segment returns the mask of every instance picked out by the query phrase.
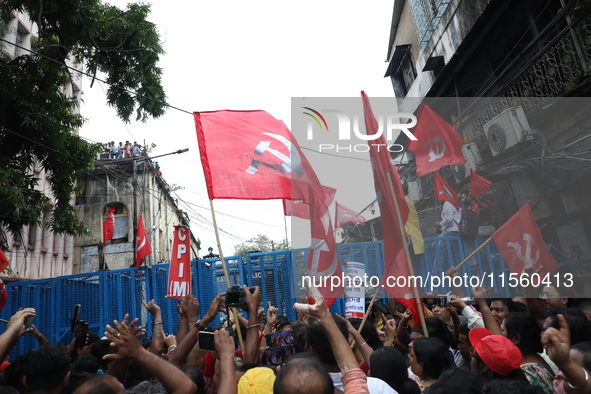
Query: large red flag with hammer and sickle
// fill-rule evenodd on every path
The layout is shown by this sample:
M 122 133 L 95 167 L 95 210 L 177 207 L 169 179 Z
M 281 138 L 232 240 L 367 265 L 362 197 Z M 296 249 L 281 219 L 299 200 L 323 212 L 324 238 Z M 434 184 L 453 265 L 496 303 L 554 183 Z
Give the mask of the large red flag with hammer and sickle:
M 223 111 L 195 112 L 194 116 L 200 152 L 208 193 L 210 199 L 280 199 L 301 200 L 308 203 L 308 186 L 311 185 L 319 196 L 323 196 L 323 191 L 315 173 L 290 131 L 284 123 L 262 110 L 250 111 L 243 111 L 221 110 Z
M 422 103 L 419 108 L 417 115 L 417 123 L 412 132 L 417 139 L 409 141 L 407 148 L 415 154 L 417 168 L 416 173 L 421 176 L 434 172 L 446 165 L 457 164 L 465 164 L 466 160 L 462 152 L 462 138 L 454 127 L 426 105 Z
M 530 265 L 537 269 L 542 267 L 541 275 L 554 272 L 558 269 L 557 263 L 548 249 L 537 224 L 530 206 L 529 202 L 523 207 L 491 236 L 492 237 L 507 266 L 512 273 L 521 273 L 524 267 Z

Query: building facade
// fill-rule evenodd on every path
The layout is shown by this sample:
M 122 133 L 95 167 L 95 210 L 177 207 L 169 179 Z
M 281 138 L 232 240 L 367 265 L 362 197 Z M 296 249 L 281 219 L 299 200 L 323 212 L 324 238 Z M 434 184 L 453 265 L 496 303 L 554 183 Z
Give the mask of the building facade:
M 178 208 L 176 203 L 170 194 L 170 187 L 161 175 L 157 163 L 144 156 L 135 156 L 130 158 L 112 159 L 102 159 L 98 161 L 96 168 L 88 172 L 78 183 L 82 193 L 76 197 L 76 204 L 79 210 L 79 217 L 91 231 L 88 235 L 77 237 L 75 241 L 73 261 L 73 273 L 81 273 L 128 268 L 135 264 L 135 234 L 140 215 L 149 238 L 152 254 L 145 258 L 144 264 L 149 265 L 169 262 L 173 244 L 174 225 L 189 225 L 188 216 Z M 113 239 L 105 245 L 102 230 L 103 222 L 107 217 L 107 213 L 111 208 L 115 208 L 114 216 L 115 222 Z M 191 232 L 191 259 L 198 258 L 199 244 Z
M 446 166 L 439 171 L 458 192 L 468 186 L 470 168 L 495 183 L 491 191 L 496 198 L 502 223 L 529 200 L 545 240 L 559 248 L 565 257 L 575 261 L 591 259 L 591 203 L 587 195 L 588 185 L 591 180 L 591 121 L 586 117 L 591 85 L 591 3 L 580 0 L 522 0 L 518 1 L 484 0 L 395 0 L 386 76 L 391 79 L 395 95 L 402 100 L 400 112 L 414 112 L 421 101 L 425 102 L 455 127 L 462 137 L 467 164 L 463 166 Z M 433 176 L 416 177 L 412 169 L 406 172 L 407 181 L 415 184 L 417 207 L 421 217 L 424 236 L 433 236 L 433 224 L 439 214 L 433 207 Z M 414 166 L 411 153 L 409 167 Z
M 21 233 L 13 234 L 8 233 L 6 242 L 9 248 L 5 253 L 10 262 L 10 267 L 15 275 L 3 277 L 4 281 L 46 278 L 72 274 L 73 268 L 74 236 L 57 234 L 45 226 L 36 226 L 30 225 L 22 229 Z M 22 56 L 28 56 L 35 53 L 37 42 L 37 26 L 26 13 L 14 11 L 10 15 L 10 20 L 6 28 L 2 50 L 11 57 Z M 39 181 L 35 187 L 49 198 L 53 197 L 48 179 L 42 167 L 36 164 L 30 171 Z M 65 95 L 76 98 L 80 103 L 81 93 L 81 78 L 79 73 L 73 72 L 71 80 L 62 88 Z M 73 58 L 68 57 L 65 62 L 72 68 L 80 69 L 81 65 L 77 64 Z M 41 223 L 47 223 L 51 215 L 47 214 L 43 219 Z M 80 109 L 78 105 L 74 111 L 78 114 Z M 71 202 L 74 203 L 74 195 Z

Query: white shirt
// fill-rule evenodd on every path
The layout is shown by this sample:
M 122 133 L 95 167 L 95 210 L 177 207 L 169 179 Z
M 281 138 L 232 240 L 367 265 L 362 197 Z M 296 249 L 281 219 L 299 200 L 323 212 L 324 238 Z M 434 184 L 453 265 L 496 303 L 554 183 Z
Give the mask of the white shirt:
M 461 219 L 461 210 L 457 209 L 449 202 L 445 201 L 442 208 L 441 217 L 441 228 L 442 232 L 459 231 L 458 224 Z

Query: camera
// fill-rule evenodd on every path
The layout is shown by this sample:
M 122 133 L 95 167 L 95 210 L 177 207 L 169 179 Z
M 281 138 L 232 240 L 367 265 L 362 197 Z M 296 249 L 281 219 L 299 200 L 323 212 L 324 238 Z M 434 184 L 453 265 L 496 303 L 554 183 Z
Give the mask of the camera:
M 233 285 L 227 290 L 225 298 L 225 303 L 226 307 L 231 307 L 240 308 L 247 312 L 248 312 L 248 307 L 246 301 L 246 295 L 242 286 L 238 285 Z M 249 288 L 251 294 L 254 294 L 255 290 L 254 288 Z
M 449 293 L 447 294 L 438 294 L 437 305 L 437 306 L 442 307 L 446 307 L 448 304 L 450 300 L 450 295 Z
M 73 316 L 71 320 L 71 325 L 70 332 L 74 334 L 76 338 L 75 343 L 75 348 L 80 349 L 85 346 L 87 340 L 88 328 L 88 323 L 85 321 L 79 318 L 80 309 L 81 305 L 77 303 L 74 308 Z

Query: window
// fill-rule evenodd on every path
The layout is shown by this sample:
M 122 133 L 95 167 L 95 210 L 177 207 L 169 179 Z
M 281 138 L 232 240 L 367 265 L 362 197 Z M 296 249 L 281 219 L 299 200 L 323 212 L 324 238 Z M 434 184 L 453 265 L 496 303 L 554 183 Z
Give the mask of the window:
M 113 203 L 106 206 L 104 210 L 103 220 L 107 219 L 107 213 L 110 208 L 115 208 L 114 217 L 115 224 L 114 225 L 114 231 L 113 238 L 110 243 L 123 243 L 128 242 L 129 231 L 129 227 L 128 220 L 129 212 L 127 208 L 124 204 L 118 203 Z
M 389 65 L 388 70 L 385 76 L 390 76 L 393 84 L 395 95 L 397 97 L 405 97 L 410 89 L 417 76 L 417 73 L 413 58 L 410 44 L 404 44 L 396 46 Z

